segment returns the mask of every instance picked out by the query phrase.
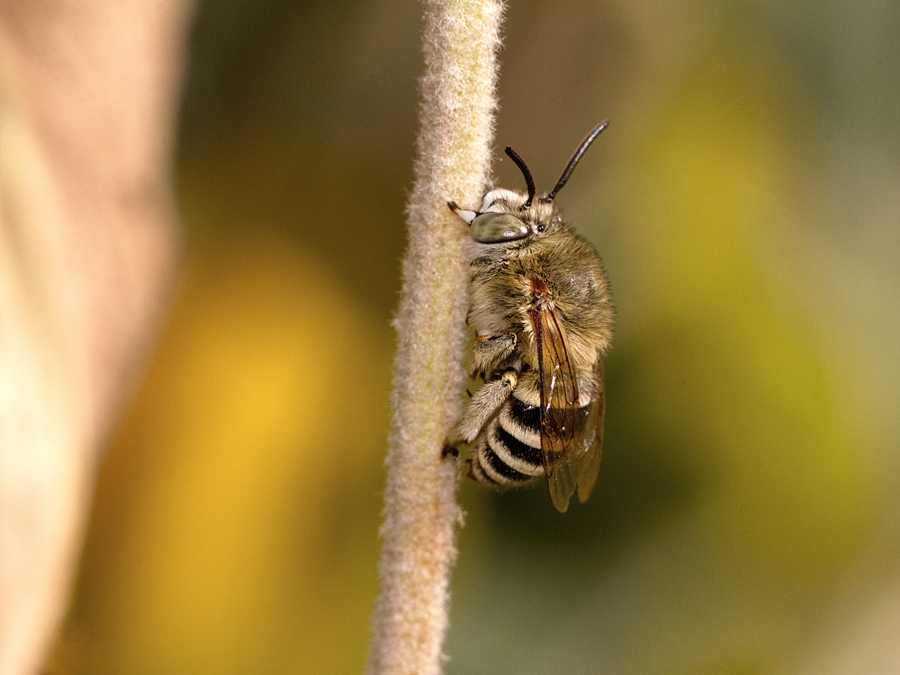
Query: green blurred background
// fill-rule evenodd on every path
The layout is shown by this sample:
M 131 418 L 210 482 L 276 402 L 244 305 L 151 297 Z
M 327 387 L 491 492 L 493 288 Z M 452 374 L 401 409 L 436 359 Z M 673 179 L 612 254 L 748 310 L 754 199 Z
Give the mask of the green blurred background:
M 496 183 L 521 188 L 521 176 L 499 150 L 513 144 L 547 190 L 584 134 L 602 118 L 612 120 L 559 199 L 572 223 L 598 246 L 609 270 L 618 310 L 618 333 L 607 363 L 608 405 L 604 459 L 594 497 L 561 517 L 543 488 L 497 496 L 464 482 L 459 495 L 467 514 L 454 581 L 447 674 L 900 673 L 900 533 L 898 529 L 900 406 L 900 4 L 893 0 L 678 2 L 513 1 L 508 10 L 501 66 Z M 415 2 L 202 1 L 192 38 L 176 168 L 186 239 L 186 271 L 158 354 L 103 469 L 71 613 L 54 655 L 54 672 L 102 674 L 360 673 L 364 666 L 374 598 L 393 337 L 389 322 L 397 298 L 416 126 L 422 8 Z

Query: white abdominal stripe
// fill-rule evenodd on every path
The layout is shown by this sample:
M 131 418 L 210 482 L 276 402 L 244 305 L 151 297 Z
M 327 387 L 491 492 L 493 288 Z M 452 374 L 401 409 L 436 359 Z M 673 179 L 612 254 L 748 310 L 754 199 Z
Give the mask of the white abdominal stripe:
M 487 432 L 480 440 L 472 459 L 471 477 L 478 482 L 499 487 L 510 487 L 525 484 L 544 474 L 542 455 L 540 447 L 540 412 L 538 407 L 526 404 L 513 395 L 504 404 L 499 414 L 488 426 Z

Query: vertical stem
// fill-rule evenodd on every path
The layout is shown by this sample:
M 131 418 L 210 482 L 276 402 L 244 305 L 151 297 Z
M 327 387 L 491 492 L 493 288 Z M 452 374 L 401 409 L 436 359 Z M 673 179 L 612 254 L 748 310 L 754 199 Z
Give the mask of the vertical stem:
M 368 667 L 369 675 L 438 675 L 442 669 L 442 645 L 448 622 L 449 578 L 456 557 L 455 532 L 462 513 L 456 502 L 457 461 L 440 457 L 444 440 L 461 411 L 466 301 L 466 230 L 447 208 L 447 199 L 476 207 L 489 179 L 497 64 L 503 6 L 501 0 L 426 0 L 424 32 L 425 73 L 422 79 L 421 121 L 414 184 L 408 207 L 409 247 L 403 264 L 403 288 L 395 325 L 398 336 L 392 397 L 393 417 L 388 451 L 382 550 L 379 567 L 381 589 L 373 617 L 373 638 Z

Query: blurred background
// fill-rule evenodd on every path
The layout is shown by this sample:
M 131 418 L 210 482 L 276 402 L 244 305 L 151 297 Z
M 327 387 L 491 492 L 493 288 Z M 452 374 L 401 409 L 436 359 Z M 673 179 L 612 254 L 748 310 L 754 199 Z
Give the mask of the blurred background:
M 608 405 L 604 459 L 593 498 L 560 516 L 543 488 L 497 495 L 463 482 L 459 496 L 467 515 L 454 582 L 447 674 L 579 673 L 628 674 L 883 673 L 900 671 L 900 443 L 900 4 L 893 0 L 679 2 L 520 0 L 507 9 L 496 142 L 496 184 L 520 189 L 522 177 L 501 151 L 509 143 L 527 160 L 541 189 L 549 189 L 583 135 L 602 118 L 612 121 L 559 198 L 570 221 L 597 246 L 607 265 L 618 309 L 617 338 L 607 360 Z M 393 339 L 390 320 L 396 301 L 417 121 L 421 7 L 416 2 L 201 1 L 193 32 L 181 120 L 177 175 L 185 235 L 185 272 L 159 351 L 102 470 L 73 605 L 48 672 L 105 674 L 358 673 L 364 669 L 374 599 Z

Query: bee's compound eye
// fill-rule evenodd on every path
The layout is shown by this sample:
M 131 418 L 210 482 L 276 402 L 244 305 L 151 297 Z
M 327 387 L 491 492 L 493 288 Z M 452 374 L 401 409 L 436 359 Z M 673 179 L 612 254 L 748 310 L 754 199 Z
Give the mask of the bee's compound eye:
M 528 234 L 528 228 L 522 220 L 510 214 L 489 212 L 480 214 L 472 221 L 470 229 L 471 235 L 476 242 L 488 244 L 512 241 L 526 238 Z

